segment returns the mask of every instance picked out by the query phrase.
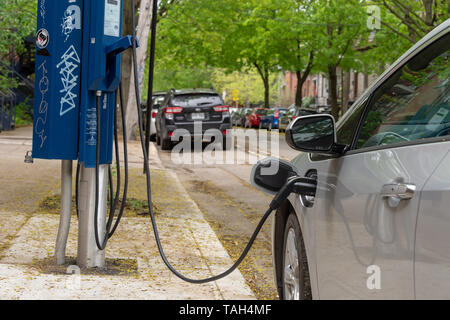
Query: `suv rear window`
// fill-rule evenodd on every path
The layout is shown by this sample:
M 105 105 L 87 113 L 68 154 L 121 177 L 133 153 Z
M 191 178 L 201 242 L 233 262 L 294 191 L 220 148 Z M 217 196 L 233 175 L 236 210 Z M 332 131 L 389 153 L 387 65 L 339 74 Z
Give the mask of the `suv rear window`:
M 186 95 L 178 95 L 173 97 L 172 102 L 174 106 L 186 107 L 209 106 L 222 105 L 224 103 L 220 96 L 216 94 L 188 94 Z

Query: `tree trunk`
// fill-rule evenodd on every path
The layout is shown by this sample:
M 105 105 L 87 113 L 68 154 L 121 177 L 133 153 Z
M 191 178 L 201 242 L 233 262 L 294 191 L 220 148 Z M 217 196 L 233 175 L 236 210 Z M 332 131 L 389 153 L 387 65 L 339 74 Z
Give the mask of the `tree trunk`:
M 330 86 L 329 89 L 330 95 L 331 109 L 331 113 L 332 115 L 336 120 L 337 121 L 339 117 L 339 111 L 338 100 L 337 87 L 338 83 L 337 78 L 337 68 L 334 66 L 328 66 L 328 73 Z
M 303 98 L 302 92 L 303 86 L 312 70 L 313 63 L 314 57 L 314 53 L 311 51 L 309 55 L 309 59 L 308 64 L 305 69 L 303 73 L 299 70 L 296 71 L 297 81 L 297 87 L 295 100 L 295 104 L 297 107 L 301 107 Z
M 138 69 L 139 91 L 140 96 L 142 96 L 143 83 L 143 79 L 145 71 L 148 44 L 152 10 L 151 9 L 153 1 L 151 0 L 141 0 L 140 7 L 140 13 L 137 26 L 136 35 L 139 41 L 139 47 L 136 52 Z M 137 140 L 138 118 L 138 114 L 136 106 L 137 102 L 135 91 L 135 79 L 133 70 L 132 68 L 129 84 L 126 119 L 127 131 L 128 140 Z
M 343 95 L 342 100 L 342 114 L 343 114 L 347 111 L 348 107 L 350 91 L 351 77 L 351 76 L 350 72 L 346 71 L 348 72 L 344 72 L 343 77 L 343 82 L 342 87 L 343 87 L 342 91 Z
M 265 99 L 264 104 L 265 104 L 265 108 L 269 108 L 270 106 L 270 88 L 269 77 L 269 73 L 266 69 L 265 72 L 265 76 L 263 80 L 264 82 L 264 87 L 265 91 L 264 95 Z
M 270 76 L 269 71 L 267 67 L 261 67 L 258 63 L 254 62 L 253 64 L 256 68 L 264 84 L 264 104 L 265 108 L 269 108 L 270 104 L 270 81 L 269 83 Z
M 302 90 L 304 83 L 304 81 L 302 81 L 302 75 L 300 71 L 296 71 L 297 81 L 297 85 L 295 99 L 295 104 L 297 107 L 301 107 L 303 98 Z
M 123 94 L 124 105 L 126 110 L 128 103 L 129 90 L 132 67 L 132 54 L 131 50 L 126 50 L 121 54 L 122 58 L 121 71 L 121 79 Z M 132 17 L 131 6 L 131 1 L 125 1 L 123 9 L 123 35 L 132 35 L 132 25 L 131 21 Z M 119 119 L 118 123 L 119 129 L 122 129 L 121 115 L 119 111 L 118 115 Z M 134 0 L 136 9 L 140 4 L 140 0 Z

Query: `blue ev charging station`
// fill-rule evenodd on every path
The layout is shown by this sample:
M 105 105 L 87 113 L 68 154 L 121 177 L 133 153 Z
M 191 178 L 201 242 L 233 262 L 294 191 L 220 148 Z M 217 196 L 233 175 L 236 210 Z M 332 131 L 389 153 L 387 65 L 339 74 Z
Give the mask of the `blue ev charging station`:
M 39 0 L 37 16 L 35 94 L 32 158 L 37 159 L 62 160 L 61 222 L 56 245 L 56 255 L 57 263 L 64 264 L 65 250 L 70 221 L 72 190 L 72 161 L 78 160 L 80 177 L 79 186 L 79 229 L 78 264 L 82 267 L 104 267 L 104 249 L 96 247 L 96 238 L 107 239 L 106 212 L 107 197 L 108 171 L 112 162 L 113 141 L 116 101 L 116 92 L 120 82 L 121 52 L 131 47 L 133 40 L 132 36 L 122 37 L 122 22 L 123 0 Z

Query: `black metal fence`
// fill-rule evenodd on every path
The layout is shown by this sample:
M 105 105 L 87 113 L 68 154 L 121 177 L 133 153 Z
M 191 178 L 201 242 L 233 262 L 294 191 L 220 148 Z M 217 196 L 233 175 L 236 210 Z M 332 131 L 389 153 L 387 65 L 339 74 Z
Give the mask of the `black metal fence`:
M 16 97 L 15 93 L 9 90 L 5 92 L 0 92 L 0 133 L 2 130 L 7 131 L 15 129 L 16 117 Z

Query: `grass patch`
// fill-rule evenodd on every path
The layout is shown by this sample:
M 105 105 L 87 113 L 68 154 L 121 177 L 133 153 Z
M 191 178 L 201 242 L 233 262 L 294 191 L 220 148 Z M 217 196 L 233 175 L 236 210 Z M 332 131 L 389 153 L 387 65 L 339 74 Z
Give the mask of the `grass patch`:
M 46 214 L 60 214 L 60 209 L 61 197 L 60 193 L 55 195 L 47 196 L 40 201 L 38 206 L 37 213 Z M 127 200 L 124 209 L 124 216 L 143 216 L 148 214 L 148 206 L 147 201 L 130 197 Z M 72 214 L 76 216 L 76 200 L 74 195 L 72 198 Z M 159 215 L 160 211 L 159 207 L 153 203 L 153 208 L 155 215 Z M 122 199 L 119 199 L 116 211 L 118 213 L 122 203 Z M 108 205 L 109 207 L 109 200 Z
M 105 268 L 94 268 L 86 269 L 84 268 L 80 269 L 82 275 L 99 275 L 122 276 L 139 276 L 137 260 L 133 259 L 114 259 L 106 258 L 105 264 Z M 72 257 L 66 257 L 66 263 L 60 266 L 55 264 L 54 257 L 49 257 L 42 260 L 34 260 L 32 265 L 38 269 L 40 273 L 45 274 L 68 274 L 67 270 L 71 266 L 76 265 L 76 258 Z

